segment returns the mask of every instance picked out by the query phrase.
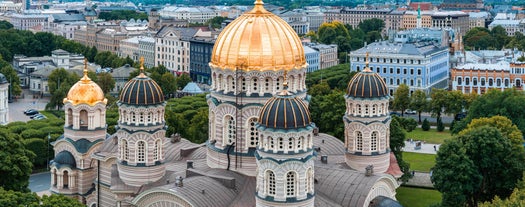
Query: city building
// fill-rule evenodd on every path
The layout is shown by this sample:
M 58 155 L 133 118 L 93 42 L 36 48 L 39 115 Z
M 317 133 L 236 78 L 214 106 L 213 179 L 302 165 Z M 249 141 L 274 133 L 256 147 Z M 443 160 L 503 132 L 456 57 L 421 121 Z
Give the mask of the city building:
M 0 124 L 4 125 L 8 123 L 9 121 L 9 107 L 8 102 L 10 98 L 9 95 L 9 86 L 10 84 L 7 79 L 4 75 L 0 73 Z
M 15 3 L 12 1 L 1 1 L 0 4 L 0 12 L 4 12 L 2 13 L 9 12 L 13 12 L 20 13 L 22 10 L 22 3 Z
M 470 29 L 474 28 L 475 27 L 481 27 L 485 28 L 487 27 L 487 23 L 490 17 L 490 13 L 486 12 L 469 12 L 469 22 Z
M 484 4 L 483 0 L 443 0 L 442 4 L 440 5 L 440 9 L 445 10 L 473 10 L 475 11 L 484 10 Z
M 79 29 L 83 26 L 87 25 L 87 23 L 84 14 L 52 14 L 49 18 L 48 28 L 45 30 L 57 35 L 58 35 L 70 40 L 74 40 L 74 31 Z
M 304 49 L 305 57 L 306 57 L 306 61 L 308 64 L 308 66 L 306 70 L 307 73 L 316 71 L 320 69 L 320 52 L 306 45 L 303 45 Z
M 418 90 L 422 90 L 428 94 L 430 93 L 432 88 L 447 88 L 449 75 L 449 52 L 448 41 L 442 40 L 440 45 L 437 40 L 430 38 L 435 31 L 430 30 L 426 31 L 424 27 L 411 33 L 402 32 L 392 40 L 371 43 L 362 48 L 350 53 L 351 71 L 361 71 L 365 66 L 365 57 L 367 53 L 370 54 L 370 69 L 380 74 L 386 83 L 389 90 L 389 94 L 392 95 L 399 85 L 403 83 L 409 86 L 411 92 Z M 443 30 L 436 33 L 446 37 L 447 33 Z
M 155 57 L 154 61 L 156 66 L 162 65 L 164 66 L 173 73 L 189 73 L 190 55 L 190 44 L 189 40 L 195 36 L 198 31 L 198 28 L 181 28 L 169 26 L 163 26 L 155 35 Z
M 186 20 L 190 23 L 206 23 L 206 21 L 215 17 L 219 16 L 218 12 L 212 9 L 204 7 L 183 7 L 171 6 L 167 6 L 160 10 L 159 13 L 161 17 L 170 17 L 174 18 L 178 20 Z
M 525 65 L 521 64 L 513 64 L 514 67 L 511 69 L 510 62 L 502 61 L 494 64 L 486 63 L 468 63 L 451 69 L 452 90 L 457 90 L 466 93 L 473 93 L 482 94 L 491 89 L 496 89 L 503 90 L 507 88 L 515 87 L 519 89 L 522 89 L 523 80 L 525 80 L 525 69 L 522 69 Z
M 395 190 L 399 185 L 395 178 L 400 176 L 399 166 L 389 148 L 388 125 L 390 120 L 386 85 L 378 75 L 367 68 L 351 80 L 345 98 L 348 107 L 345 115 L 345 142 L 326 134 L 317 134 L 315 124 L 311 122 L 304 76 L 307 65 L 300 39 L 285 21 L 264 9 L 262 1 L 257 0 L 253 9 L 240 16 L 226 27 L 217 38 L 210 63 L 212 82 L 211 92 L 207 97 L 209 108 L 209 138 L 205 144 L 197 144 L 178 137 L 164 138 L 166 130 L 164 116 L 166 102 L 159 86 L 144 73 L 141 60 L 141 73 L 126 84 L 118 98 L 119 115 L 117 133 L 110 135 L 106 134 L 105 113 L 107 100 L 99 87 L 88 78 L 86 72 L 81 80 L 71 88 L 66 99 L 64 135 L 54 142 L 55 158 L 51 163 L 51 191 L 76 198 L 91 207 L 136 206 L 336 206 L 366 207 L 371 204 L 400 206 L 395 200 Z M 242 34 L 263 37 L 258 39 L 232 38 Z M 361 79 L 372 80 L 360 85 Z
M 338 56 L 338 50 L 337 45 L 334 44 L 328 45 L 316 43 L 310 43 L 306 45 L 319 52 L 319 61 L 318 66 L 319 64 L 319 69 L 323 69 L 331 67 L 337 65 L 339 61 Z
M 49 16 L 48 15 L 34 14 L 13 14 L 9 16 L 10 20 L 10 23 L 13 24 L 14 28 L 20 30 L 42 31 L 46 24 L 47 24 Z
M 380 19 L 386 22 L 385 19 L 390 14 L 392 10 L 388 9 L 354 9 L 345 8 L 341 9 L 337 9 L 328 11 L 325 12 L 325 22 L 339 21 L 344 24 L 348 24 L 356 29 L 360 22 L 369 19 L 375 18 Z M 388 27 L 387 27 L 384 29 L 393 29 Z M 396 22 L 394 21 L 387 21 L 390 22 Z
M 501 19 L 497 19 L 493 21 L 488 25 L 488 27 L 491 31 L 494 27 L 499 26 L 503 27 L 507 33 L 508 36 L 514 36 L 516 32 L 525 33 L 525 19 L 519 20 L 511 20 Z
M 139 57 L 151 58 L 146 60 L 145 65 L 147 67 L 154 67 L 155 47 L 155 40 L 153 37 L 143 36 L 137 36 L 121 40 L 119 46 L 119 52 L 116 54 L 123 58 L 130 57 L 134 61 L 139 61 Z
M 140 38 L 138 41 L 138 54 L 140 57 L 144 57 L 145 59 L 144 65 L 149 68 L 154 67 L 155 65 L 155 38 L 151 37 L 143 37 L 145 38 Z M 134 61 L 138 61 L 138 58 L 137 60 Z
M 115 86 L 111 91 L 110 93 L 115 96 L 118 96 L 121 91 L 124 87 L 125 85 L 128 81 L 132 72 L 136 70 L 136 68 L 134 68 L 128 64 L 125 64 L 124 66 L 117 68 L 114 69 L 110 71 L 112 77 L 115 81 Z
M 296 11 L 292 10 L 287 10 L 282 12 L 276 13 L 276 11 L 272 12 L 275 13 L 289 24 L 294 30 L 297 34 L 303 35 L 309 32 L 310 30 L 310 24 L 308 20 L 307 15 L 303 12 Z
M 190 40 L 190 76 L 193 81 L 199 83 L 203 83 L 211 85 L 211 70 L 209 64 L 211 60 L 212 52 L 216 39 L 216 37 L 208 37 L 210 38 L 202 37 L 195 37 Z

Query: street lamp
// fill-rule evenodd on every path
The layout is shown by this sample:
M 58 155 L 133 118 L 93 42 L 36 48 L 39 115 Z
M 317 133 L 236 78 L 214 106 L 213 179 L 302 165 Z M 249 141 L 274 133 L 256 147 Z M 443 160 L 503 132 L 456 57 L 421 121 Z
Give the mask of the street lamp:
M 46 157 L 47 163 L 46 161 L 47 165 L 47 169 L 49 172 L 49 154 L 50 138 L 50 133 L 48 133 L 47 140 L 47 153 Z

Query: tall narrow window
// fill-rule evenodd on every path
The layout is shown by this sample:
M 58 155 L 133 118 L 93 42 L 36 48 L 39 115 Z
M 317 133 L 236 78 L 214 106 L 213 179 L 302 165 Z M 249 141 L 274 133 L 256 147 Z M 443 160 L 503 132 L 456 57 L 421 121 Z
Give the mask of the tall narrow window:
M 356 150 L 358 151 L 362 151 L 363 149 L 363 139 L 362 132 L 358 131 L 356 131 Z
M 257 118 L 253 117 L 255 118 L 250 118 L 248 121 L 248 129 L 249 129 L 247 133 L 248 139 L 247 141 L 249 149 L 251 147 L 256 147 L 258 144 L 258 132 L 255 126 L 256 122 L 257 122 Z
M 161 140 L 157 140 L 155 143 L 154 150 L 154 160 L 157 161 L 161 159 L 162 155 L 161 156 L 162 152 L 161 150 L 162 148 Z
M 313 172 L 312 168 L 308 168 L 306 175 L 306 187 L 307 185 L 306 189 L 307 193 L 313 193 Z
M 139 141 L 137 144 L 137 162 L 140 163 L 144 163 L 145 161 L 145 142 L 143 141 Z
M 275 195 L 275 175 L 272 171 L 268 170 L 267 173 L 266 178 L 267 176 L 266 189 L 268 191 L 266 191 L 268 195 L 273 196 Z
M 269 149 L 273 150 L 274 149 L 275 149 L 274 139 L 272 137 L 268 137 L 269 143 Z
M 371 151 L 377 151 L 378 141 L 378 133 L 379 132 L 376 131 L 372 132 L 371 137 Z
M 252 92 L 258 92 L 258 80 L 255 78 L 253 78 L 252 81 Z
M 286 191 L 286 193 L 287 197 L 291 197 L 295 196 L 296 190 L 295 191 L 296 185 L 296 177 L 295 172 L 292 171 L 287 173 Z
M 284 138 L 280 137 L 278 139 L 278 150 L 283 150 L 284 146 L 283 139 Z
M 289 138 L 288 141 L 288 149 L 289 151 L 293 151 L 294 149 L 294 139 L 293 138 Z
M 123 139 L 121 142 L 121 159 L 125 160 L 126 162 L 129 158 L 129 150 L 127 141 Z
M 224 129 L 224 140 L 223 140 L 225 145 L 230 145 L 234 142 L 236 133 L 236 126 L 235 119 L 231 116 L 226 116 L 224 122 L 225 120 Z

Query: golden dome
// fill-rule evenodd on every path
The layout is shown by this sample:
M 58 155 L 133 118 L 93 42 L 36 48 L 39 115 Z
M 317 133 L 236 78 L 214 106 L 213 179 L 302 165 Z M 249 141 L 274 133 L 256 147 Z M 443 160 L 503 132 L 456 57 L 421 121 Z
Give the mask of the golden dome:
M 80 81 L 79 81 L 72 86 L 63 102 L 64 103 L 70 102 L 74 105 L 87 104 L 92 106 L 100 102 L 107 104 L 107 100 L 104 96 L 104 94 L 101 88 L 87 76 L 87 61 L 85 60 L 84 74 Z
M 245 13 L 226 26 L 217 39 L 213 49 L 210 66 L 225 69 L 242 69 L 247 71 L 254 70 L 287 70 L 303 68 L 307 67 L 304 51 L 301 41 L 297 34 L 284 20 L 272 13 L 264 9 L 262 0 L 256 0 L 254 8 L 250 11 Z

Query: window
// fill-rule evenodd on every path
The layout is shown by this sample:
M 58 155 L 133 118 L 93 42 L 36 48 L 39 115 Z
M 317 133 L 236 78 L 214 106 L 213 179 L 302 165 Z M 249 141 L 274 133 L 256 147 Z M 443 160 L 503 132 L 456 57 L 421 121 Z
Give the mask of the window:
M 376 131 L 372 132 L 371 137 L 371 151 L 377 151 L 378 139 L 378 133 L 379 132 Z
M 253 91 L 251 92 L 257 92 L 258 89 L 257 84 L 258 84 L 257 81 L 259 81 L 255 78 L 253 79 L 252 80 L 252 89 Z
M 283 80 L 283 77 L 279 77 L 277 80 L 276 86 L 276 90 L 279 91 L 280 89 L 280 85 Z
M 470 79 L 469 78 L 465 78 L 465 85 L 470 85 Z
M 296 192 L 295 188 L 296 184 L 296 177 L 295 172 L 292 171 L 287 173 L 287 178 L 286 187 L 287 197 L 291 197 L 295 196 L 295 192 Z
M 272 171 L 268 170 L 266 173 L 267 182 L 266 183 L 266 193 L 271 196 L 274 196 L 275 194 L 275 175 Z
M 248 128 L 249 128 L 247 135 L 248 135 L 248 147 L 256 147 L 258 144 L 258 132 L 255 126 L 256 122 L 257 122 L 257 118 L 253 117 L 248 120 L 248 124 L 249 124 Z
M 225 118 L 224 141 L 223 145 L 231 145 L 234 141 L 236 137 L 236 126 L 235 119 L 231 116 L 227 115 Z
M 365 115 L 368 115 L 369 113 L 369 105 L 365 105 Z
M 275 150 L 274 145 L 274 141 L 272 137 L 268 137 L 268 138 L 270 144 L 269 145 L 269 149 L 273 150 L 274 148 Z
M 312 168 L 308 168 L 306 176 L 306 189 L 307 193 L 313 193 L 313 172 Z
M 485 82 L 486 83 L 484 78 L 481 78 L 481 86 L 485 86 Z
M 294 149 L 294 139 L 293 138 L 289 138 L 288 141 L 288 149 L 289 151 L 293 151 Z
M 372 115 L 376 115 L 376 111 L 377 105 L 373 104 L 375 105 L 372 105 Z
M 359 104 L 356 105 L 357 111 L 357 115 L 361 115 L 361 111 L 362 113 L 361 109 L 361 105 Z
M 278 148 L 279 150 L 283 150 L 284 146 L 283 139 L 284 138 L 280 137 L 278 139 Z
M 241 83 L 243 93 L 245 90 L 246 92 L 246 79 L 245 78 L 241 78 Z
M 160 148 L 161 144 L 160 145 L 160 140 L 158 140 L 155 142 L 154 149 L 154 160 L 157 161 L 160 159 L 159 156 L 160 152 Z
M 137 162 L 140 163 L 144 163 L 145 161 L 145 142 L 143 141 L 139 141 L 137 144 Z
M 297 149 L 300 150 L 301 150 L 302 144 L 303 140 L 304 142 L 304 137 L 300 137 L 299 139 L 298 137 L 297 144 Z
M 363 145 L 363 139 L 362 132 L 358 131 L 356 131 L 356 150 L 358 151 L 362 151 Z
M 501 79 L 497 79 L 496 82 L 496 84 L 499 88 L 501 85 Z
M 124 138 L 121 143 L 121 159 L 127 161 L 129 158 L 129 150 L 127 141 Z
M 418 75 L 421 75 L 421 69 L 418 69 L 417 71 Z
M 265 81 L 265 92 L 271 92 L 270 89 L 270 78 L 266 78 Z
M 493 79 L 489 79 L 489 86 L 493 86 Z

